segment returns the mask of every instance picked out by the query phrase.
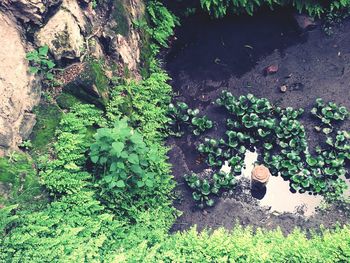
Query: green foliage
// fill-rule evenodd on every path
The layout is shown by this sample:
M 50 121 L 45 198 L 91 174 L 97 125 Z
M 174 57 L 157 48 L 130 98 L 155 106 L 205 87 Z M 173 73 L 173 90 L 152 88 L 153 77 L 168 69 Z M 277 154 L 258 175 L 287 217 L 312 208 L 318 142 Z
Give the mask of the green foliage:
M 322 130 L 323 133 L 328 134 L 332 132 L 333 130 L 333 126 L 336 122 L 343 121 L 350 115 L 349 112 L 346 107 L 337 105 L 333 102 L 331 102 L 325 103 L 321 98 L 317 98 L 319 99 L 316 99 L 316 103 L 315 107 L 312 108 L 311 113 L 321 121 L 324 127 L 322 127 L 316 126 L 315 129 L 319 131 Z
M 31 73 L 35 74 L 39 74 L 43 76 L 45 79 L 50 81 L 54 80 L 54 76 L 51 70 L 55 67 L 55 63 L 51 60 L 49 59 L 48 54 L 49 49 L 47 45 L 38 48 L 38 50 L 34 50 L 30 52 L 27 53 L 26 58 L 32 64 L 29 69 Z
M 140 192 L 147 192 L 152 193 L 158 182 L 157 177 L 157 161 L 159 161 L 157 151 L 157 147 L 147 147 L 143 140 L 142 136 L 136 131 L 130 128 L 127 123 L 127 119 L 122 119 L 115 122 L 113 128 L 100 128 L 95 136 L 95 142 L 90 146 L 91 151 L 90 154 L 91 161 L 97 165 L 97 182 L 101 190 L 101 197 L 108 200 L 108 205 L 112 207 L 120 206 L 121 203 L 125 202 L 125 196 L 135 201 Z
M 192 196 L 194 200 L 198 202 L 198 207 L 202 209 L 206 206 L 213 206 L 215 202 L 213 196 L 218 194 L 224 191 L 231 190 L 235 187 L 237 183 L 234 175 L 222 172 L 217 172 L 219 173 L 215 173 L 208 178 L 202 178 L 197 175 L 193 173 L 190 175 L 185 175 L 184 177 L 188 185 L 193 191 Z
M 317 155 L 311 155 L 308 150 L 308 145 L 304 127 L 298 119 L 303 113 L 302 109 L 295 110 L 289 107 L 285 109 L 274 107 L 265 99 L 260 99 L 250 94 L 236 98 L 228 91 L 224 91 L 217 100 L 217 104 L 225 107 L 230 114 L 227 124 L 226 140 L 205 139 L 204 143 L 199 145 L 198 151 L 207 155 L 207 162 L 210 166 L 221 167 L 224 161 L 228 161 L 234 172 L 239 174 L 243 166 L 243 158 L 247 147 L 255 146 L 261 151 L 263 163 L 268 166 L 272 174 L 280 173 L 282 177 L 289 180 L 291 188 L 297 191 L 309 191 L 315 193 L 332 196 L 332 198 L 339 197 L 346 188 L 343 178 L 346 172 L 345 165 L 349 155 L 348 132 L 339 132 L 335 138 L 328 138 L 324 147 L 317 147 Z M 318 107 L 313 109 L 313 113 L 317 115 L 326 125 L 331 125 L 331 122 L 344 120 L 348 113 L 345 107 L 339 107 L 333 103 L 325 105 L 320 98 L 317 102 Z
M 321 235 L 312 235 L 309 239 L 305 234 L 300 231 L 296 230 L 291 234 L 285 237 L 281 231 L 282 230 L 266 231 L 260 229 L 244 228 L 236 226 L 232 231 L 221 229 L 213 231 L 203 231 L 199 233 L 194 227 L 186 232 L 179 232 L 166 238 L 163 242 L 158 243 L 151 247 L 142 244 L 130 250 L 119 253 L 119 258 L 124 262 L 260 262 L 258 263 L 268 262 L 285 263 L 283 262 L 304 263 L 333 262 L 347 262 L 350 257 L 350 229 L 346 226 L 341 228 L 337 228 L 333 231 L 323 230 Z
M 170 102 L 170 97 L 171 87 L 166 83 L 169 79 L 166 73 L 162 72 L 153 73 L 146 79 L 139 82 L 132 81 L 124 85 L 120 85 L 114 88 L 111 100 L 107 107 L 107 117 L 113 123 L 116 119 L 120 119 L 126 116 L 129 118 L 130 124 L 133 127 L 138 129 L 143 135 L 147 141 L 155 141 L 160 142 L 164 137 L 164 133 L 162 132 L 168 121 L 167 112 L 167 107 Z
M 149 31 L 152 37 L 159 45 L 164 47 L 168 47 L 167 41 L 169 37 L 173 35 L 175 26 L 179 25 L 179 21 L 161 2 L 155 1 L 149 1 L 147 4 L 147 9 L 150 19 L 152 23 L 152 28 L 149 28 Z
M 207 162 L 209 166 L 215 166 L 219 167 L 223 165 L 223 162 L 224 158 L 229 158 L 230 154 L 231 153 L 226 153 L 223 149 L 223 148 L 225 144 L 224 140 L 220 140 L 218 141 L 214 139 L 205 138 L 203 143 L 201 143 L 198 147 L 198 151 L 203 154 L 205 154 L 209 157 L 207 157 Z
M 213 122 L 206 117 L 208 116 L 198 117 L 199 111 L 198 109 L 190 109 L 186 103 L 182 102 L 176 102 L 176 106 L 172 103 L 169 104 L 168 109 L 169 120 L 168 123 L 170 127 L 169 134 L 177 137 L 181 137 L 184 133 L 185 127 L 190 127 L 194 135 L 198 136 L 213 127 Z
M 327 12 L 334 12 L 346 8 L 350 7 L 350 1 L 348 0 L 331 1 L 295 0 L 237 0 L 233 1 L 227 0 L 200 0 L 201 7 L 205 10 L 209 12 L 213 17 L 219 18 L 223 17 L 229 13 L 235 13 L 235 14 L 244 12 L 252 15 L 260 7 L 264 5 L 272 8 L 276 6 L 282 6 L 291 5 L 295 7 L 299 12 L 306 11 L 310 15 L 315 17 L 319 17 Z
M 29 203 L 33 203 L 33 197 L 38 198 L 42 191 L 40 184 L 39 184 L 36 170 L 34 168 L 34 161 L 27 155 L 14 152 L 8 157 L 0 158 L 0 183 L 1 187 L 0 194 L 0 204 L 15 204 L 19 203 L 22 205 L 28 206 Z
M 199 117 L 196 116 L 192 118 L 191 124 L 192 124 L 194 128 L 193 131 L 194 135 L 198 136 L 199 135 L 204 132 L 212 128 L 213 126 L 213 122 L 210 120 L 209 120 L 207 116 Z
M 64 115 L 56 132 L 57 141 L 53 145 L 55 155 L 52 159 L 44 155 L 40 159 L 40 174 L 43 184 L 50 192 L 52 194 L 60 196 L 60 195 L 68 193 L 76 193 L 85 187 L 87 182 L 92 176 L 85 170 L 85 152 L 87 151 L 92 140 L 91 136 L 89 136 L 88 127 L 98 124 L 103 124 L 101 117 L 101 111 L 97 110 L 94 106 L 85 104 L 78 104 L 72 108 L 70 112 Z
M 93 197 L 93 193 L 82 191 L 74 195 L 69 195 L 63 198 L 59 201 L 54 202 L 47 208 L 41 211 L 25 214 L 21 213 L 6 219 L 12 221 L 13 227 L 8 226 L 6 234 L 1 242 L 0 261 L 5 262 L 9 261 L 16 262 L 100 262 L 100 253 L 104 244 L 113 233 L 123 232 L 120 229 L 122 223 L 114 220 L 112 215 L 103 212 L 103 207 Z

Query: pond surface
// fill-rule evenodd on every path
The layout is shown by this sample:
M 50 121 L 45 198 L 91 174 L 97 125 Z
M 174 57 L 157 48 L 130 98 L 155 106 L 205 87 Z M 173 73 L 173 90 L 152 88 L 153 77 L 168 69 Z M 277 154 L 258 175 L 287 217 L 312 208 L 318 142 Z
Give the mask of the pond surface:
M 316 212 L 316 208 L 320 205 L 323 199 L 321 195 L 314 195 L 306 193 L 294 193 L 290 190 L 289 181 L 285 181 L 281 176 L 277 175 L 272 175 L 266 185 L 266 188 L 260 189 L 252 189 L 252 196 L 259 200 L 259 205 L 268 207 L 272 211 L 276 211 L 280 213 L 286 213 L 284 212 L 294 213 L 298 213 L 302 214 L 307 217 L 311 216 Z M 245 162 L 245 168 L 242 173 L 242 176 L 246 178 L 250 181 L 251 179 L 251 173 L 254 167 L 254 164 L 257 160 L 258 156 L 257 152 L 253 152 L 247 151 L 245 155 L 244 164 Z
M 169 154 L 174 176 L 179 183 L 178 189 L 183 197 L 182 201 L 177 203 L 176 207 L 183 212 L 173 230 L 186 229 L 196 223 L 200 228 L 224 226 L 230 229 L 236 220 L 242 223 L 269 228 L 280 227 L 288 232 L 295 226 L 307 229 L 323 224 L 328 226 L 338 221 L 347 220 L 342 211 L 336 210 L 327 214 L 314 213 L 322 198 L 318 196 L 289 192 L 289 181 L 285 181 L 279 176 L 272 176 L 267 186 L 265 194 L 253 193 L 236 200 L 226 199 L 219 200 L 216 206 L 205 213 L 194 208 L 194 203 L 191 197 L 191 193 L 184 183 L 183 175 L 192 171 L 200 172 L 208 168 L 196 150 L 196 145 L 205 137 L 223 138 L 225 131 L 225 120 L 228 116 L 224 111 L 211 103 L 218 97 L 222 90 L 227 89 L 236 96 L 251 93 L 258 97 L 268 98 L 273 104 L 285 107 L 303 108 L 305 112 L 301 120 L 305 127 L 311 153 L 316 145 L 322 145 L 325 141 L 325 136 L 314 131 L 314 126 L 319 123 L 309 113 L 316 99 L 320 97 L 327 101 L 332 101 L 350 108 L 350 21 L 346 22 L 336 30 L 332 36 L 326 36 L 319 27 L 311 31 L 303 31 L 299 29 L 290 10 L 280 10 L 276 12 L 264 11 L 253 17 L 230 17 L 220 20 L 213 20 L 203 15 L 186 19 L 176 33 L 176 38 L 169 52 L 164 58 L 166 68 L 172 79 L 171 83 L 176 95 L 175 99 L 184 101 L 192 108 L 198 108 L 212 120 L 216 122 L 215 128 L 200 138 L 187 134 L 181 138 L 168 140 L 172 150 Z M 245 176 L 250 178 L 250 172 L 256 156 L 250 155 L 247 160 L 247 167 L 244 172 Z M 278 65 L 278 71 L 272 75 L 263 74 L 265 68 L 272 65 Z M 350 122 L 346 121 L 335 128 L 339 129 L 350 130 Z M 274 216 L 271 211 L 286 212 L 286 215 Z M 288 88 L 284 94 L 279 90 L 283 84 Z M 305 215 L 308 219 L 298 219 L 300 214 Z M 262 207 L 270 207 L 267 212 Z

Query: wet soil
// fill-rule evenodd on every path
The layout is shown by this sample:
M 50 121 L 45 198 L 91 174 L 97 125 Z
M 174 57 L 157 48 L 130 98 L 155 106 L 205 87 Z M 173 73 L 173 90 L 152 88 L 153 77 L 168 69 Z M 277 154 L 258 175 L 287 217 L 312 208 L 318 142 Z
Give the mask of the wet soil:
M 174 176 L 178 183 L 177 191 L 180 197 L 174 205 L 184 213 L 177 221 L 173 228 L 174 231 L 186 229 L 196 224 L 199 229 L 223 227 L 231 228 L 237 220 L 240 224 L 264 227 L 268 229 L 279 227 L 287 234 L 296 226 L 306 230 L 317 228 L 322 224 L 328 228 L 337 222 L 346 223 L 348 216 L 345 211 L 335 206 L 325 211 L 320 211 L 309 217 L 304 216 L 305 210 L 301 208 L 292 213 L 284 213 L 274 212 L 272 208 L 260 206 L 257 199 L 250 194 L 249 182 L 240 183 L 238 189 L 217 201 L 215 207 L 202 211 L 196 208 L 190 192 L 183 179 L 183 175 L 191 171 L 200 172 L 207 167 L 204 162 L 198 163 L 199 157 L 196 146 L 204 136 L 222 137 L 224 133 L 226 113 L 212 103 L 225 88 L 237 96 L 250 93 L 258 97 L 268 98 L 273 104 L 285 107 L 304 108 L 305 112 L 301 120 L 305 126 L 311 151 L 317 145 L 324 143 L 326 137 L 314 131 L 314 126 L 319 124 L 309 113 L 316 99 L 320 97 L 327 101 L 332 101 L 350 108 L 350 21 L 345 21 L 328 37 L 319 26 L 309 31 L 301 30 L 296 23 L 290 10 L 279 10 L 275 12 L 262 12 L 253 17 L 228 17 L 222 20 L 212 20 L 204 15 L 188 18 L 176 32 L 176 39 L 165 58 L 166 68 L 172 78 L 171 84 L 176 94 L 175 99 L 184 101 L 194 108 L 198 108 L 211 119 L 216 122 L 216 128 L 198 139 L 190 134 L 185 134 L 181 139 L 170 138 L 168 142 L 172 149 L 169 154 Z M 278 71 L 274 74 L 265 76 L 264 72 L 265 68 L 272 65 L 278 65 Z M 338 129 L 350 130 L 350 121 L 338 125 Z M 287 85 L 287 90 L 284 94 L 279 90 L 282 85 Z M 277 197 L 280 205 L 290 200 Z

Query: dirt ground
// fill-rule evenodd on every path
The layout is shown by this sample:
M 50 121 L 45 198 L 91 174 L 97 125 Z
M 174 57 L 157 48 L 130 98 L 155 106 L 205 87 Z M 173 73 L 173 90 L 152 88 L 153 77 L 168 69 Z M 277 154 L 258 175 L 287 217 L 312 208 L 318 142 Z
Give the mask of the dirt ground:
M 259 206 L 248 190 L 249 185 L 242 183 L 231 198 L 221 198 L 214 208 L 203 211 L 196 209 L 189 190 L 184 182 L 183 175 L 192 171 L 199 172 L 206 168 L 205 164 L 196 165 L 197 156 L 196 146 L 204 136 L 221 137 L 224 131 L 225 114 L 219 107 L 212 104 L 224 88 L 236 95 L 251 93 L 259 97 L 268 98 L 272 103 L 285 107 L 304 108 L 305 112 L 301 120 L 305 127 L 311 148 L 326 139 L 314 131 L 314 126 L 319 123 L 309 113 L 316 99 L 320 97 L 327 101 L 332 101 L 350 108 L 350 21 L 344 21 L 329 37 L 322 31 L 320 26 L 308 31 L 302 30 L 298 27 L 291 12 L 286 9 L 275 12 L 262 12 L 253 17 L 229 17 L 222 20 L 212 20 L 204 16 L 199 16 L 187 19 L 176 32 L 176 39 L 168 53 L 164 58 L 166 68 L 172 78 L 171 84 L 176 94 L 175 99 L 185 101 L 192 107 L 198 108 L 216 123 L 215 129 L 199 138 L 186 134 L 180 139 L 170 138 L 168 142 L 172 149 L 169 154 L 174 176 L 178 183 L 177 190 L 180 196 L 174 205 L 184 213 L 174 225 L 173 230 L 184 230 L 195 224 L 201 229 L 221 227 L 231 228 L 237 221 L 244 225 L 258 226 L 272 229 L 278 226 L 287 234 L 296 226 L 305 229 L 317 228 L 322 224 L 328 228 L 337 222 L 345 223 L 348 217 L 345 212 L 335 207 L 328 211 L 322 211 L 309 218 L 296 213 L 279 214 Z M 265 67 L 278 64 L 279 69 L 276 74 L 266 76 L 263 74 Z M 346 121 L 337 128 L 350 130 L 350 122 Z M 283 93 L 279 90 L 282 85 L 287 85 L 287 92 Z

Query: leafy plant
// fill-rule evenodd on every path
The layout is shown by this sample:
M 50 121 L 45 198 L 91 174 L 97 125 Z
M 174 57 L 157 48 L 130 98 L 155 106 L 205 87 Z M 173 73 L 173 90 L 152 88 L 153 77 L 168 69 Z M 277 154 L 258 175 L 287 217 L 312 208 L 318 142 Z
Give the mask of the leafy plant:
M 333 102 L 331 102 L 325 103 L 321 98 L 317 98 L 319 99 L 316 99 L 316 103 L 315 107 L 312 108 L 311 113 L 316 117 L 321 120 L 322 124 L 323 122 L 323 127 L 320 127 L 316 126 L 315 129 L 319 131 L 322 130 L 323 133 L 328 134 L 332 132 L 334 123 L 345 120 L 349 116 L 349 112 L 346 107 L 342 106 L 339 106 Z
M 169 104 L 168 110 L 169 120 L 168 122 L 170 126 L 170 131 L 171 135 L 173 135 L 177 137 L 180 137 L 184 132 L 182 131 L 182 127 L 184 123 L 188 123 L 190 119 L 190 113 L 192 113 L 189 108 L 187 104 L 183 102 L 177 102 L 175 107 L 174 103 Z
M 225 151 L 225 143 L 222 139 L 218 141 L 218 140 L 207 138 L 205 138 L 203 143 L 199 144 L 198 148 L 197 148 L 200 153 L 208 155 L 207 156 L 207 162 L 209 166 L 214 166 L 221 167 L 223 164 L 223 160 L 226 158 L 230 157 L 230 153 L 227 151 Z
M 193 117 L 191 121 L 192 124 L 194 128 L 193 133 L 198 136 L 199 135 L 207 130 L 212 128 L 213 126 L 213 122 L 210 120 L 209 120 L 207 116 L 202 116 L 204 117 Z
M 31 73 L 35 74 L 39 74 L 43 76 L 44 76 L 45 79 L 50 81 L 54 80 L 54 76 L 52 72 L 53 68 L 55 67 L 55 63 L 51 60 L 49 59 L 48 54 L 49 49 L 47 45 L 38 48 L 38 50 L 34 50 L 30 52 L 27 53 L 26 58 L 32 64 L 29 69 Z
M 149 15 L 152 22 L 153 28 L 147 28 L 153 38 L 159 45 L 164 47 L 168 47 L 167 41 L 169 37 L 173 35 L 175 26 L 179 25 L 179 21 L 177 17 L 172 14 L 161 2 L 155 1 L 149 1 L 147 4 L 147 10 Z
M 335 11 L 347 8 L 350 6 L 350 1 L 346 0 L 330 1 L 313 1 L 293 0 L 289 1 L 281 0 L 270 1 L 266 0 L 244 0 L 228 1 L 206 0 L 200 0 L 201 7 L 212 15 L 216 18 L 221 18 L 230 13 L 236 14 L 239 13 L 247 13 L 251 16 L 260 6 L 266 5 L 273 9 L 276 6 L 293 5 L 299 12 L 306 11 L 310 15 L 314 17 L 319 17 L 323 14 L 327 12 L 335 12 Z
M 213 196 L 214 195 L 218 195 L 220 192 L 234 188 L 237 183 L 234 175 L 222 172 L 212 174 L 210 178 L 201 178 L 197 175 L 193 173 L 190 175 L 185 175 L 184 177 L 188 185 L 193 191 L 192 196 L 195 201 L 198 202 L 198 207 L 202 209 L 206 206 L 213 206 L 215 202 Z
M 184 134 L 184 130 L 186 126 L 191 128 L 193 133 L 197 136 L 209 129 L 213 128 L 213 122 L 206 116 L 198 117 L 199 111 L 198 109 L 190 109 L 185 102 L 176 102 L 175 106 L 173 103 L 169 104 L 168 110 L 170 131 L 169 133 L 174 136 L 179 137 Z
M 155 174 L 152 170 L 151 163 L 156 157 L 154 149 L 147 147 L 143 140 L 142 136 L 138 132 L 133 130 L 128 126 L 127 119 L 116 121 L 113 128 L 100 128 L 95 136 L 96 142 L 91 145 L 90 157 L 92 162 L 96 164 L 98 168 L 98 182 L 103 192 L 108 192 L 113 195 L 120 194 L 126 191 L 135 192 L 139 189 L 148 188 L 152 189 L 155 184 Z

